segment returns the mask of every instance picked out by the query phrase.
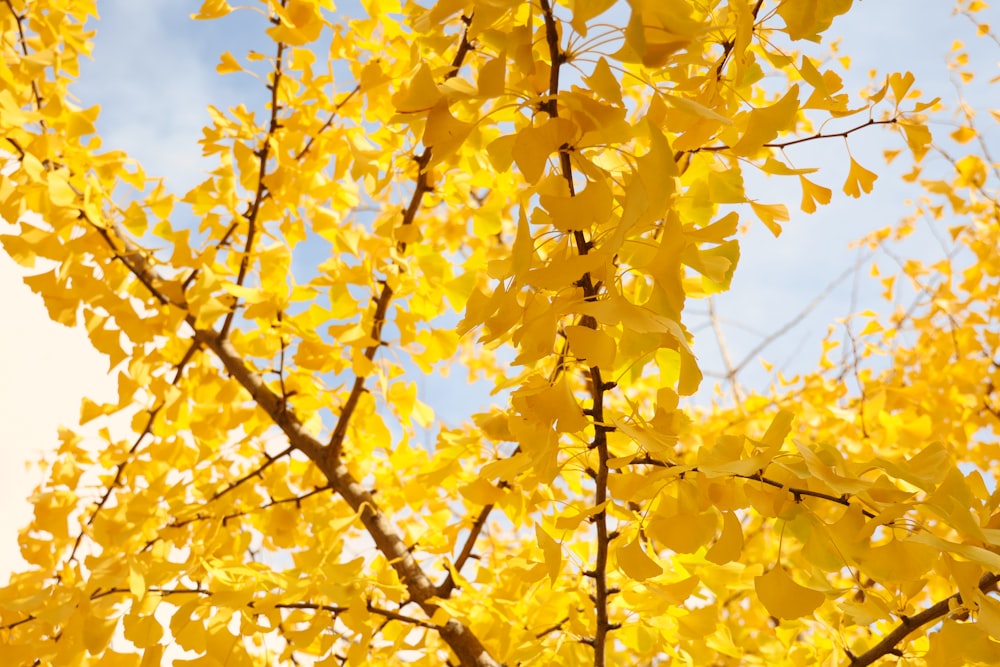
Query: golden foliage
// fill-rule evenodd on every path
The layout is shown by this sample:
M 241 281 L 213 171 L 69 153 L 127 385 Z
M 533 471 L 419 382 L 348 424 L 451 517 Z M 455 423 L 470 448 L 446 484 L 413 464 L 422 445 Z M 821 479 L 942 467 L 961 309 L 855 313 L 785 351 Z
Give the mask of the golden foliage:
M 969 112 L 951 138 L 977 152 L 954 157 L 932 147 L 927 121 L 937 102 L 918 98 L 911 73 L 891 73 L 880 89 L 852 99 L 832 65 L 799 52 L 799 39 L 818 42 L 851 0 L 780 1 L 441 0 L 431 5 L 371 0 L 352 18 L 324 0 L 262 0 L 251 7 L 269 17 L 253 53 L 219 55 L 218 75 L 237 76 L 266 64 L 265 112 L 213 108 L 200 145 L 215 169 L 187 193 L 173 193 L 123 152 L 102 150 L 95 128 L 98 108 L 79 108 L 67 90 L 91 44 L 95 2 L 84 0 L 7 0 L 0 7 L 4 44 L 0 94 L 0 216 L 19 227 L 2 245 L 17 263 L 50 267 L 25 279 L 57 322 L 82 325 L 119 375 L 118 403 L 83 402 L 81 422 L 132 414 L 133 440 L 90 443 L 66 430 L 20 545 L 30 567 L 0 591 L 0 642 L 4 664 L 369 664 L 808 664 L 868 664 L 891 654 L 910 664 L 995 664 L 1000 658 L 1000 603 L 991 595 L 1000 576 L 1000 499 L 992 474 L 1000 416 L 998 174 Z M 699 410 L 680 404 L 703 382 L 685 317 L 686 303 L 729 289 L 740 257 L 740 221 L 759 220 L 777 237 L 790 218 L 789 203 L 761 203 L 750 190 L 756 173 L 799 182 L 806 214 L 832 201 L 823 165 L 794 166 L 785 150 L 804 141 L 851 141 L 879 125 L 896 130 L 927 195 L 916 214 L 947 221 L 951 253 L 932 265 L 909 259 L 882 282 L 890 300 L 897 280 L 915 293 L 913 306 L 885 318 L 871 312 L 843 363 L 833 360 L 831 338 L 819 370 L 736 404 Z M 444 373 L 453 364 L 471 379 L 489 378 L 504 400 L 453 427 L 442 425 L 418 394 L 415 375 Z M 868 194 L 879 175 L 843 152 L 846 196 Z M 223 0 L 206 0 L 193 19 L 223 21 L 237 9 Z M 923 177 L 922 160 L 932 150 L 954 167 L 950 178 Z M 865 243 L 884 247 L 913 228 L 909 220 L 871 233 Z M 322 263 L 297 272 L 304 248 L 327 248 Z M 982 2 L 959 6 L 974 20 Z

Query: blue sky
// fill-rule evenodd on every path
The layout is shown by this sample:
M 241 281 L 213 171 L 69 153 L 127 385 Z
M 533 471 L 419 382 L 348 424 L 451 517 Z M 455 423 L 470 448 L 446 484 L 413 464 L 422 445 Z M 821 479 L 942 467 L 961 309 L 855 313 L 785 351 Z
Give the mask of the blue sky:
M 175 0 L 112 0 L 100 2 L 94 62 L 86 63 L 74 91 L 84 106 L 102 105 L 98 126 L 106 149 L 121 148 L 140 160 L 149 175 L 164 175 L 172 191 L 181 194 L 200 181 L 211 163 L 201 160 L 198 142 L 209 104 L 223 108 L 242 102 L 260 108 L 265 91 L 260 83 L 246 76 L 217 76 L 214 70 L 221 52 L 229 50 L 241 58 L 260 32 L 262 17 L 244 11 L 220 21 L 192 22 L 187 18 L 201 3 Z M 777 240 L 761 224 L 752 227 L 743 242 L 742 259 L 731 291 L 715 300 L 734 361 L 742 359 L 761 339 L 801 312 L 830 282 L 857 261 L 848 243 L 870 230 L 890 223 L 911 212 L 904 202 L 920 193 L 899 179 L 899 167 L 885 168 L 881 150 L 903 147 L 900 136 L 875 127 L 850 138 L 851 152 L 860 163 L 880 174 L 873 193 L 856 201 L 838 191 L 847 171 L 847 154 L 842 139 L 789 149 L 798 166 L 822 166 L 818 181 L 834 190 L 834 202 L 810 217 L 795 211 L 801 194 L 796 181 L 762 180 L 755 194 L 764 203 L 787 202 L 793 217 Z M 115 395 L 114 382 L 105 375 L 106 363 L 90 350 L 83 331 L 66 329 L 49 321 L 39 301 L 19 282 L 17 268 L 2 256 L 0 270 L 9 325 L 0 332 L 0 363 L 14 381 L 0 389 L 0 442 L 5 443 L 6 464 L 0 472 L 0 493 L 8 510 L 0 522 L 0 579 L 16 559 L 16 529 L 30 517 L 25 498 L 38 477 L 24 474 L 21 463 L 55 447 L 57 424 L 74 425 L 83 395 L 99 399 Z M 963 39 L 986 79 L 995 75 L 1000 48 L 973 37 L 973 27 L 962 17 L 952 17 L 950 3 L 906 0 L 862 0 L 847 16 L 839 18 L 828 35 L 843 35 L 841 51 L 852 56 L 852 69 L 844 73 L 846 90 L 853 93 L 869 83 L 868 71 L 913 71 L 926 98 L 954 99 L 955 92 L 945 60 L 954 39 Z M 848 279 L 791 331 L 763 351 L 761 355 L 790 373 L 812 369 L 827 326 L 850 312 L 878 306 L 875 287 L 862 268 L 860 284 Z M 697 316 L 689 315 L 688 324 L 697 331 L 696 350 L 704 371 L 723 371 L 715 337 Z M 433 379 L 430 393 L 454 405 L 457 396 L 474 412 L 462 373 L 454 373 L 452 386 Z M 759 364 L 752 360 L 740 379 L 750 387 L 761 387 L 769 380 Z M 908 252 L 931 255 L 939 250 L 932 236 L 925 232 L 909 243 Z M 991 103 L 981 86 L 965 91 L 972 106 L 984 110 Z M 709 377 L 696 400 L 708 401 L 714 381 Z M 992 10 L 982 17 L 1000 26 L 998 12 Z M 705 303 L 691 302 L 691 313 L 705 312 Z M 935 132 L 945 134 L 952 128 L 936 125 Z

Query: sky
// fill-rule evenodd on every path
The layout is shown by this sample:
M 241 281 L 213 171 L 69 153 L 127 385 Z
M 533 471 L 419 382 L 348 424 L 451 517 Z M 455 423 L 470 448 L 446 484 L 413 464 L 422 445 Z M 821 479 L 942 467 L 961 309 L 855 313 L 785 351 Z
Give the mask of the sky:
M 84 64 L 80 81 L 72 88 L 84 106 L 102 105 L 98 127 L 105 149 L 122 148 L 141 161 L 148 174 L 164 175 L 173 192 L 182 193 L 201 180 L 210 163 L 202 162 L 197 142 L 208 119 L 206 105 L 228 107 L 250 98 L 258 101 L 264 88 L 250 78 L 216 76 L 214 69 L 222 50 L 242 55 L 259 26 L 259 16 L 240 12 L 222 21 L 192 22 L 187 18 L 201 3 L 190 0 L 101 0 L 93 62 Z M 731 291 L 715 301 L 734 362 L 738 362 L 768 335 L 799 314 L 828 284 L 855 264 L 856 254 L 847 248 L 852 240 L 911 212 L 905 202 L 918 192 L 900 181 L 898 168 L 884 167 L 882 149 L 903 147 L 896 134 L 875 129 L 853 136 L 850 151 L 861 164 L 880 174 L 873 194 L 855 201 L 838 192 L 847 170 L 847 154 L 840 139 L 791 150 L 797 165 L 823 166 L 822 183 L 834 190 L 834 202 L 810 217 L 794 211 L 801 195 L 797 184 L 772 181 L 756 184 L 764 203 L 788 202 L 792 217 L 778 240 L 757 224 L 742 241 L 742 257 Z M 56 447 L 58 426 L 67 425 L 92 436 L 92 429 L 75 427 L 84 395 L 100 402 L 116 395 L 115 381 L 107 375 L 107 362 L 91 348 L 83 329 L 70 329 L 49 321 L 41 302 L 19 279 L 25 273 L 0 252 L 0 291 L 5 323 L 0 329 L 0 363 L 5 381 L 0 383 L 0 507 L 0 581 L 20 565 L 16 531 L 30 520 L 31 508 L 26 499 L 41 479 L 38 466 L 25 467 Z M 868 71 L 913 71 L 926 98 L 956 96 L 945 60 L 955 38 L 973 46 L 972 28 L 964 18 L 951 16 L 950 2 L 915 3 L 911 0 L 860 0 L 848 15 L 838 18 L 828 35 L 843 35 L 841 52 L 852 56 L 852 68 L 845 76 L 846 89 L 853 93 L 868 84 Z M 874 287 L 848 278 L 790 332 L 763 350 L 761 355 L 789 372 L 810 370 L 818 352 L 818 341 L 836 319 L 874 305 Z M 689 324 L 696 334 L 696 351 L 704 371 L 724 371 L 713 332 L 697 314 L 706 312 L 705 303 L 692 303 Z M 988 79 L 995 75 L 1000 48 L 983 43 L 970 51 Z M 764 386 L 769 377 L 753 357 L 741 378 L 749 386 Z M 933 251 L 933 237 L 923 233 L 908 248 L 916 254 Z M 975 88 L 968 91 L 970 104 L 984 110 L 991 101 Z M 710 375 L 695 400 L 710 401 L 714 381 Z M 983 17 L 1000 26 L 1000 13 L 991 8 Z M 952 128 L 940 126 L 933 129 L 946 133 Z

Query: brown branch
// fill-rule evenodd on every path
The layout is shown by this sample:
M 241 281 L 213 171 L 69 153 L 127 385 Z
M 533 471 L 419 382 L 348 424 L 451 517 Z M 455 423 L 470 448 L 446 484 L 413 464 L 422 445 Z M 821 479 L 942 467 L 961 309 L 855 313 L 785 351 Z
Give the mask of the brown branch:
M 88 526 L 92 525 L 98 514 L 106 504 L 114 491 L 119 486 L 124 470 L 146 436 L 150 434 L 156 417 L 165 405 L 165 401 L 161 403 L 149 411 L 149 417 L 143 431 L 138 436 L 128 451 L 124 460 L 118 464 L 114 477 L 105 489 L 85 524 Z M 186 366 L 190 361 L 199 346 L 196 342 L 192 341 L 180 362 L 175 367 L 175 373 L 171 385 L 175 386 L 179 381 Z M 86 531 L 82 530 L 78 534 L 66 562 L 76 561 L 76 555 Z
M 245 215 L 247 222 L 247 234 L 237 278 L 236 285 L 242 286 L 246 280 L 257 232 L 257 220 L 261 204 L 269 195 L 264 182 L 267 172 L 267 163 L 270 156 L 271 139 L 279 127 L 277 116 L 280 108 L 278 102 L 278 93 L 283 73 L 282 66 L 285 43 L 278 42 L 275 67 L 270 85 L 271 93 L 270 116 L 268 129 L 261 146 L 256 152 L 260 163 L 258 172 L 257 185 L 254 199 Z M 234 296 L 231 308 L 226 317 L 219 335 L 227 337 L 239 305 L 239 298 Z
M 791 494 L 796 502 L 800 502 L 802 497 L 813 497 L 836 503 L 847 507 L 851 507 L 850 500 L 853 496 L 847 493 L 838 496 L 805 488 L 790 486 L 765 476 L 762 471 L 752 474 L 731 474 L 730 477 L 755 481 L 780 489 L 784 489 Z M 669 468 L 682 467 L 678 464 L 653 458 L 648 453 L 644 456 L 633 458 L 629 463 L 635 465 L 647 465 L 656 467 Z M 863 508 L 861 510 L 863 515 L 869 518 L 875 518 L 877 514 Z M 684 469 L 685 474 L 702 472 L 698 467 Z
M 4 0 L 4 1 L 16 23 L 18 32 L 18 40 L 21 47 L 22 55 L 27 58 L 30 55 L 24 26 L 25 16 L 17 14 L 13 6 L 11 0 Z M 44 99 L 41 95 L 36 78 L 31 83 L 32 94 L 35 99 L 35 104 L 39 112 L 42 110 Z M 47 127 L 44 120 L 37 121 L 43 132 L 47 131 Z
M 472 554 L 475 543 L 484 528 L 489 515 L 494 507 L 493 503 L 483 507 L 475 521 L 458 556 L 452 566 L 456 572 L 460 572 Z M 450 568 L 446 579 L 437 589 L 438 596 L 446 599 L 457 586 Z
M 343 106 L 355 96 L 361 89 L 360 82 L 339 102 L 336 103 L 328 118 L 320 128 L 316 132 L 311 133 L 306 144 L 300 152 L 293 158 L 296 162 L 300 161 L 309 151 L 313 145 L 317 137 L 330 127 Z
M 722 72 L 730 56 L 735 45 L 735 37 L 722 42 L 723 49 L 723 53 L 716 68 L 716 81 L 721 80 L 722 76 Z M 758 0 L 751 12 L 752 20 L 751 35 L 753 32 L 753 23 L 755 23 L 764 0 Z
M 248 393 L 254 401 L 286 435 L 291 445 L 309 457 L 326 476 L 333 491 L 342 497 L 356 513 L 377 547 L 407 587 L 411 599 L 419 604 L 427 616 L 433 616 L 438 607 L 429 601 L 436 596 L 436 588 L 416 561 L 394 527 L 381 512 L 373 497 L 335 456 L 329 456 L 330 446 L 325 446 L 308 433 L 294 413 L 287 410 L 283 399 L 270 389 L 256 372 L 245 364 L 241 355 L 228 340 L 221 339 L 215 330 L 200 328 L 194 315 L 189 312 L 185 302 L 172 302 L 157 291 L 155 285 L 165 282 L 156 272 L 139 248 L 119 225 L 113 225 L 114 238 L 109 234 L 105 237 L 115 250 L 115 238 L 125 246 L 127 253 L 117 254 L 135 276 L 165 303 L 171 303 L 186 312 L 185 321 L 194 332 L 195 340 L 213 352 L 229 373 Z M 456 654 L 463 666 L 490 667 L 499 665 L 469 628 L 452 618 L 445 625 L 436 628 L 442 638 Z
M 327 454 L 333 464 L 340 458 L 349 422 L 365 389 L 366 375 L 356 375 L 350 394 L 342 409 L 330 439 Z M 363 353 L 366 359 L 373 361 L 376 352 L 381 345 L 381 333 L 385 323 L 388 309 L 394 293 L 387 281 L 381 281 L 381 290 L 378 297 L 369 336 L 374 341 Z M 426 167 L 431 157 L 431 148 L 427 147 L 416 159 L 419 171 L 415 188 L 403 217 L 402 226 L 407 226 L 412 224 L 423 197 L 431 188 Z M 399 240 L 396 248 L 401 252 L 405 251 L 406 243 Z
M 596 550 L 594 568 L 584 573 L 594 579 L 595 636 L 586 642 L 594 648 L 594 667 L 604 667 L 606 662 L 607 634 L 616 627 L 610 623 L 608 611 L 610 597 L 613 593 L 609 588 L 607 580 L 608 553 L 611 538 L 606 510 L 602 509 L 592 517 L 596 532 Z M 598 468 L 593 476 L 595 487 L 595 506 L 603 508 L 608 497 L 609 455 L 607 432 L 613 429 L 604 425 L 604 393 L 614 387 L 614 383 L 604 383 L 599 366 L 591 366 L 589 370 L 589 383 L 591 394 L 591 407 L 585 411 L 594 422 L 594 435 L 589 447 L 598 453 Z M 545 36 L 549 51 L 550 69 L 548 97 L 539 107 L 552 118 L 559 117 L 558 101 L 560 68 L 568 60 L 561 48 L 557 23 L 549 0 L 539 0 L 545 23 Z M 576 196 L 569 147 L 563 147 L 559 154 L 561 174 L 567 184 L 570 196 Z M 596 300 L 600 287 L 594 284 L 591 274 L 587 271 L 577 283 L 582 289 L 585 301 Z M 583 230 L 572 231 L 578 255 L 587 255 L 592 247 Z M 586 316 L 581 319 L 581 325 L 596 329 L 598 324 L 592 317 Z
M 224 526 L 229 520 L 245 516 L 283 504 L 294 503 L 297 507 L 301 505 L 302 501 L 320 493 L 330 490 L 331 486 L 322 486 L 314 489 L 301 495 L 276 500 L 272 498 L 267 502 L 252 510 L 235 512 L 223 516 L 220 520 Z M 212 518 L 202 516 L 195 519 L 198 520 L 206 520 Z M 184 523 L 191 523 L 189 521 Z
M 544 630 L 535 634 L 535 639 L 541 639 L 549 634 L 559 631 L 563 628 L 563 626 L 571 619 L 567 616 L 561 620 L 557 623 L 550 626 Z
M 818 132 L 810 136 L 782 142 L 771 142 L 763 144 L 762 147 L 782 149 L 805 142 L 823 139 L 836 138 L 845 138 L 855 132 L 874 125 L 889 125 L 898 123 L 897 117 L 886 120 L 878 120 L 870 119 L 866 122 L 842 132 L 830 133 Z M 686 153 L 691 154 L 702 152 L 717 152 L 729 150 L 733 147 L 728 145 L 703 146 L 689 151 L 679 151 L 677 158 Z
M 351 390 L 338 418 L 330 438 L 327 453 L 331 465 L 337 465 L 342 454 L 344 441 L 350 420 L 365 389 L 366 375 L 356 375 Z M 414 158 L 418 168 L 418 172 L 414 190 L 407 206 L 404 210 L 400 227 L 407 227 L 413 224 L 425 194 L 433 189 L 427 168 L 432 156 L 432 147 L 425 147 L 422 153 Z M 381 335 L 388 309 L 394 294 L 387 281 L 382 281 L 369 334 L 372 344 L 366 348 L 363 354 L 368 361 L 373 361 L 378 348 L 382 345 Z M 446 80 L 456 76 L 466 55 L 471 49 L 467 23 L 457 53 L 451 64 L 451 69 L 445 77 Z M 405 241 L 399 240 L 396 245 L 397 253 L 402 254 L 406 251 L 407 245 Z
M 210 500 L 217 500 L 249 480 L 254 477 L 261 477 L 263 472 L 277 461 L 294 451 L 294 447 L 289 446 L 273 457 L 264 452 L 266 462 L 254 470 L 246 474 L 223 489 L 215 493 Z
M 947 614 L 951 608 L 951 602 L 963 604 L 961 593 L 956 593 L 913 616 L 901 616 L 901 623 L 873 647 L 859 656 L 855 656 L 847 651 L 850 662 L 850 667 L 864 667 L 873 663 L 886 655 L 894 654 L 899 655 L 899 650 L 895 647 L 910 634 L 923 626 L 933 622 Z M 994 573 L 987 573 L 982 576 L 978 584 L 979 590 L 985 592 L 1000 582 L 1000 574 Z
M 366 607 L 369 612 L 376 614 L 390 620 L 394 620 L 416 626 L 438 631 L 440 628 L 432 623 L 424 621 L 389 610 L 384 609 L 376 606 L 370 601 L 368 601 Z
M 285 434 L 291 446 L 306 454 L 326 476 L 331 489 L 343 498 L 356 513 L 380 552 L 407 588 L 411 600 L 419 605 L 429 618 L 439 609 L 432 601 L 437 595 L 437 590 L 401 538 L 399 532 L 382 513 L 372 496 L 339 460 L 339 455 L 329 456 L 333 446 L 325 446 L 308 433 L 294 413 L 288 411 L 283 399 L 267 386 L 256 371 L 247 366 L 240 354 L 227 339 L 211 328 L 202 328 L 182 296 L 176 301 L 169 298 L 156 287 L 167 282 L 156 271 L 143 251 L 117 223 L 108 230 L 87 219 L 89 223 L 100 232 L 114 253 L 160 303 L 173 305 L 184 311 L 186 324 L 193 330 L 195 341 L 211 350 L 229 373 L 247 392 L 253 400 Z M 455 618 L 434 628 L 455 654 L 462 665 L 480 667 L 498 667 L 498 663 L 471 630 Z M 424 193 L 431 189 L 424 167 L 426 162 L 422 166 L 417 188 L 423 191 L 412 199 L 405 215 L 411 224 Z M 381 299 L 385 298 L 384 312 L 392 295 L 391 289 L 385 284 Z M 430 161 L 430 151 L 428 147 L 418 161 Z M 124 253 L 118 250 L 119 243 L 125 247 Z M 79 216 L 86 220 L 86 214 L 81 210 Z M 463 41 L 469 37 L 464 32 Z

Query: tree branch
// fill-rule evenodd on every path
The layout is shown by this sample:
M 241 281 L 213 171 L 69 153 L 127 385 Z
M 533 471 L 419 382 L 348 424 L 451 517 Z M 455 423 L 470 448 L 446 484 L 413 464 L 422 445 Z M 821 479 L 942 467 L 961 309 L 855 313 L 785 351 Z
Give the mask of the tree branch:
M 904 617 L 899 625 L 882 639 L 879 643 L 861 655 L 855 656 L 848 651 L 848 656 L 851 660 L 850 667 L 865 667 L 898 649 L 894 648 L 910 634 L 921 627 L 930 623 L 946 615 L 950 611 L 952 601 L 962 605 L 963 601 L 960 593 L 955 593 L 914 616 Z M 1000 582 L 1000 574 L 988 573 L 982 576 L 978 584 L 979 590 L 984 592 Z
M 260 148 L 255 152 L 259 160 L 259 166 L 255 196 L 244 216 L 247 222 L 247 234 L 236 281 L 236 285 L 242 286 L 246 279 L 258 227 L 257 220 L 261 204 L 269 196 L 264 180 L 267 175 L 267 163 L 270 155 L 271 139 L 279 126 L 277 118 L 280 107 L 278 103 L 278 92 L 283 74 L 283 56 L 286 46 L 284 42 L 278 42 L 275 67 L 270 85 L 271 92 L 270 115 L 268 129 Z M 226 317 L 220 333 L 223 337 L 227 337 L 239 305 L 239 298 L 234 296 L 231 309 Z M 230 232 L 234 229 L 237 223 L 233 222 Z M 284 7 L 285 0 L 281 2 Z
M 482 531 L 486 523 L 488 517 L 494 506 L 492 503 L 483 507 L 480 513 L 477 517 L 458 556 L 452 566 L 455 571 L 461 571 L 467 561 L 471 557 L 475 543 Z M 438 597 L 447 598 L 456 587 L 456 583 L 450 569 L 445 580 L 437 589 Z
M 849 494 L 844 494 L 840 496 L 798 487 L 792 487 L 767 477 L 761 471 L 753 474 L 731 474 L 730 477 L 755 481 L 780 489 L 784 489 L 793 496 L 796 502 L 800 502 L 801 497 L 814 497 L 836 503 L 847 507 L 851 507 L 850 500 L 853 497 Z M 647 454 L 642 457 L 635 457 L 630 463 L 634 465 L 648 465 L 656 467 L 669 468 L 680 467 L 680 465 L 672 462 L 656 459 Z M 861 510 L 863 515 L 869 518 L 875 518 L 877 514 L 863 508 Z M 685 470 L 684 474 L 701 472 L 697 466 Z
M 585 573 L 594 580 L 595 628 L 595 637 L 589 642 L 594 648 L 594 667 L 605 667 L 607 636 L 614 627 L 610 622 L 608 613 L 609 599 L 612 594 L 607 582 L 608 553 L 611 536 L 608 527 L 606 510 L 602 509 L 592 517 L 596 532 L 596 550 L 594 568 Z M 604 383 L 599 366 L 590 366 L 588 381 L 591 393 L 591 405 L 587 412 L 593 421 L 595 433 L 589 447 L 598 454 L 598 468 L 594 476 L 596 507 L 603 507 L 608 497 L 609 456 L 607 432 L 613 428 L 604 425 L 604 393 L 614 387 L 613 383 Z M 548 97 L 540 106 L 552 119 L 559 116 L 558 104 L 560 69 L 567 57 L 561 48 L 557 23 L 549 0 L 539 0 L 545 23 L 545 37 L 549 52 L 550 70 Z M 559 153 L 561 175 L 566 182 L 571 197 L 576 196 L 570 151 L 565 146 Z M 587 271 L 577 283 L 582 288 L 584 301 L 594 301 L 598 296 L 599 288 L 593 281 L 591 274 Z M 582 256 L 587 255 L 593 246 L 581 229 L 572 231 L 577 253 Z M 598 324 L 592 317 L 586 316 L 581 319 L 581 325 L 595 330 Z

